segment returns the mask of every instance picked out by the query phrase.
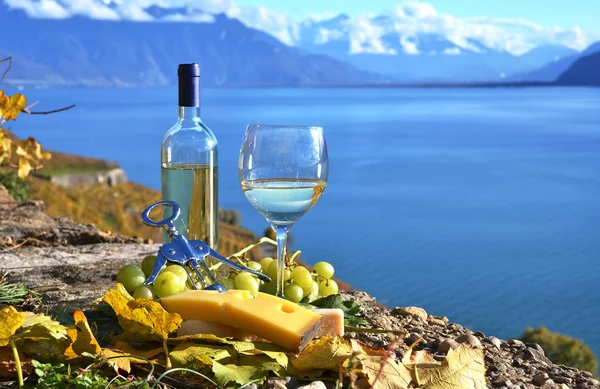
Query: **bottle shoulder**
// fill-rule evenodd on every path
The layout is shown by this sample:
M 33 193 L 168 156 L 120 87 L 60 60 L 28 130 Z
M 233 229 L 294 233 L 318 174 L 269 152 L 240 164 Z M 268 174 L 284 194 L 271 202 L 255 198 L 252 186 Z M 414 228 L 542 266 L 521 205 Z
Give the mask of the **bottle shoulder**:
M 193 122 L 178 122 L 169 129 L 165 134 L 162 142 L 163 146 L 167 145 L 175 145 L 193 147 L 197 147 L 204 144 L 203 148 L 208 149 L 218 148 L 218 142 L 213 132 L 201 121 L 199 120 Z

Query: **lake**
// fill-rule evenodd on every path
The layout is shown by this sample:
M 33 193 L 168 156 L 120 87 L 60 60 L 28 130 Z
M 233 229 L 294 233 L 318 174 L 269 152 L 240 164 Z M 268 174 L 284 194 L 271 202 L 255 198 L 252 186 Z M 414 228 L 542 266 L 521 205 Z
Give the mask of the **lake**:
M 328 261 L 336 267 L 336 275 L 392 306 L 422 305 L 431 314 L 448 316 L 450 320 L 497 337 L 519 336 L 526 326 L 546 325 L 550 329 L 584 340 L 600 354 L 600 123 L 600 88 L 571 88 L 479 89 L 210 89 L 202 91 L 202 118 L 220 140 L 219 195 L 221 207 L 240 209 L 244 226 L 261 234 L 268 224 L 250 205 L 241 191 L 237 173 L 237 159 L 246 124 L 253 123 L 320 125 L 325 129 L 330 159 L 329 183 L 319 203 L 292 228 L 295 249 L 301 249 L 307 262 Z M 174 123 L 177 113 L 176 89 L 87 89 L 31 90 L 24 90 L 30 100 L 41 100 L 36 109 L 45 110 L 76 103 L 77 109 L 49 116 L 21 117 L 12 126 L 19 136 L 33 135 L 50 149 L 118 161 L 133 181 L 159 189 L 159 149 L 163 134 Z

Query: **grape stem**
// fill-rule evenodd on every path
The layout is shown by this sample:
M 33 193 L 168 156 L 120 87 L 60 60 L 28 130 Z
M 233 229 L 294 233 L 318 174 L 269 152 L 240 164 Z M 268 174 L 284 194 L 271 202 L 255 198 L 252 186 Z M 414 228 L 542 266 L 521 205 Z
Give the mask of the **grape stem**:
M 18 352 L 13 338 L 9 340 L 11 348 L 13 352 L 14 360 L 18 378 L 19 388 L 22 388 L 24 384 L 21 364 Z
M 164 338 L 163 341 L 163 347 L 166 359 L 166 368 L 168 369 L 172 368 L 171 360 L 170 360 L 168 347 L 167 342 L 167 338 Z

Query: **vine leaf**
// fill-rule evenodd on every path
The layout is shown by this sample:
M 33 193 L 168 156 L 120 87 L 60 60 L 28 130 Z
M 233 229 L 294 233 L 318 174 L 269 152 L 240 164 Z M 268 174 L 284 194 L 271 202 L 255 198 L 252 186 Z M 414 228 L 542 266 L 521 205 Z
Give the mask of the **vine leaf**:
M 166 341 L 169 335 L 179 327 L 182 321 L 181 316 L 175 313 L 168 313 L 164 309 L 158 302 L 147 299 L 133 299 L 125 289 L 122 284 L 117 283 L 115 288 L 106 293 L 103 300 L 111 306 L 117 316 L 119 324 L 130 337 L 138 341 L 149 340 L 157 340 Z
M 25 314 L 18 312 L 13 306 L 9 306 L 0 310 L 0 347 L 8 345 L 11 337 L 15 334 L 18 329 L 21 328 L 25 320 Z

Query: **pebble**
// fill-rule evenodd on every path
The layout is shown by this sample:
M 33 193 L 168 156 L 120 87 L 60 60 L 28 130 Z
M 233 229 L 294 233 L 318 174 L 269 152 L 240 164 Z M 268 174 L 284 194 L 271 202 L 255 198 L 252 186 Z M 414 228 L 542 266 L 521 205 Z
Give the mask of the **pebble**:
M 481 343 L 477 337 L 472 334 L 467 333 L 459 336 L 455 339 L 457 343 L 465 344 L 473 348 L 482 348 L 482 347 Z
M 508 342 L 509 345 L 512 346 L 520 347 L 524 346 L 524 343 L 521 341 L 517 339 L 509 339 Z
M 426 322 L 428 316 L 426 312 L 423 308 L 409 306 L 411 307 L 399 307 L 395 308 L 392 312 L 392 314 L 403 316 L 410 316 L 415 317 L 425 322 Z
M 422 334 L 414 333 L 410 333 L 407 337 L 405 341 L 406 344 L 410 346 L 411 345 L 415 342 L 417 341 L 417 339 L 421 338 L 418 345 L 421 346 L 422 346 L 428 343 L 424 340 Z
M 542 386 L 548 381 L 549 377 L 547 373 L 539 373 L 533 376 L 533 383 L 538 386 Z
M 560 389 L 569 389 L 569 386 L 564 384 L 561 384 L 557 387 Z
M 442 353 L 447 354 L 450 349 L 450 348 L 455 349 L 459 346 L 458 342 L 452 339 L 446 339 L 439 344 L 438 351 L 438 352 Z
M 302 386 L 300 386 L 296 389 L 328 389 L 322 381 L 314 381 L 310 383 L 310 384 Z
M 492 336 L 491 335 L 488 339 L 490 343 L 499 349 L 500 349 L 502 344 L 501 340 L 496 337 Z
M 428 323 L 434 325 L 442 326 L 442 327 L 446 325 L 447 321 L 446 322 L 440 318 L 437 318 L 430 315 L 429 317 L 428 315 Z

